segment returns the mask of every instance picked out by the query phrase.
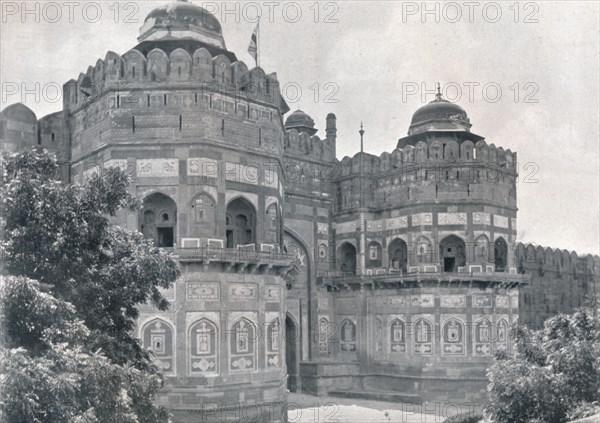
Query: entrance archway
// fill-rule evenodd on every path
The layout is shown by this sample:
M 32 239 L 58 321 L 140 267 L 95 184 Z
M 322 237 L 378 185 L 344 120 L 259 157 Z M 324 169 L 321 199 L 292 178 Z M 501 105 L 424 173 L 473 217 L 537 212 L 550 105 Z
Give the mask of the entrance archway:
M 176 239 L 177 205 L 169 196 L 160 193 L 154 193 L 144 199 L 141 211 L 141 219 L 140 230 L 146 239 L 152 239 L 156 247 L 167 248 L 175 247 Z
M 239 245 L 244 245 L 256 243 L 256 215 L 255 210 L 252 204 L 243 198 L 239 197 L 230 202 L 227 206 L 226 213 L 226 248 L 234 248 Z
M 459 267 L 464 267 L 466 262 L 465 249 L 465 242 L 459 236 L 451 235 L 442 240 L 440 243 L 440 252 L 441 264 L 444 272 L 457 272 Z
M 299 381 L 299 370 L 298 353 L 299 333 L 298 328 L 294 320 L 288 314 L 285 321 L 286 333 L 286 365 L 288 374 L 287 387 L 290 392 L 297 392 Z

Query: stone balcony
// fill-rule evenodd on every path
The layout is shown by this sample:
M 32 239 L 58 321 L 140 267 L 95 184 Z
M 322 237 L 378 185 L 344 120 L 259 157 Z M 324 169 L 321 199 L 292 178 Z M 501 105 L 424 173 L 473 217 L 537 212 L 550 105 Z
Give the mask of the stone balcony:
M 516 269 L 511 268 L 506 271 L 495 271 L 492 265 L 484 269 L 480 266 L 472 266 L 462 267 L 454 272 L 442 271 L 439 265 L 412 266 L 406 271 L 394 268 L 382 268 L 364 269 L 356 274 L 341 272 L 329 272 L 321 274 L 318 279 L 321 284 L 335 288 L 360 289 L 367 287 L 371 288 L 382 287 L 411 287 L 440 286 L 467 287 L 474 284 L 493 287 L 510 288 L 528 284 L 531 279 L 530 275 L 516 273 Z

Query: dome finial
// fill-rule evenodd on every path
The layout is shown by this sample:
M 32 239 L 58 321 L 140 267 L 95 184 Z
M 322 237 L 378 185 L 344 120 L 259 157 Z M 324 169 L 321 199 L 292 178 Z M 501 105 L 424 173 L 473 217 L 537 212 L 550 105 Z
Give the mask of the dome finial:
M 442 101 L 441 86 L 441 85 L 438 81 L 437 83 L 437 89 L 436 100 L 438 101 Z

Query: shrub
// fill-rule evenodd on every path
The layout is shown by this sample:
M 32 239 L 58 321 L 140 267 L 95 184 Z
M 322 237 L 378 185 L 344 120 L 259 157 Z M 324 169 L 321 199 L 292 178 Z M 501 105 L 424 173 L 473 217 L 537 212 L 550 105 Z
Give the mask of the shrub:
M 583 401 L 590 402 L 598 398 L 600 390 L 600 319 L 597 311 L 588 308 L 579 310 L 572 315 L 557 315 L 547 320 L 541 330 L 533 330 L 523 327 L 515 327 L 515 350 L 511 353 L 496 356 L 494 365 L 488 372 L 491 401 L 486 410 L 486 414 L 494 421 L 499 423 L 540 421 L 548 423 L 560 423 L 567 420 L 569 411 L 573 410 Z

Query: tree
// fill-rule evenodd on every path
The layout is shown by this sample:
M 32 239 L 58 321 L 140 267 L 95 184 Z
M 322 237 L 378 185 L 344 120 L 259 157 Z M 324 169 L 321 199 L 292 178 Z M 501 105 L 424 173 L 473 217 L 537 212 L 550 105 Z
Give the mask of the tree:
M 69 421 L 87 423 L 98 421 L 149 422 L 166 421 L 167 413 L 151 403 L 163 381 L 149 354 L 133 334 L 138 304 L 150 302 L 163 311 L 169 303 L 161 294 L 160 288 L 168 288 L 180 275 L 178 264 L 170 254 L 156 248 L 139 234 L 112 225 L 109 220 L 120 211 L 136 211 L 140 203 L 127 192 L 128 177 L 118 169 L 109 169 L 101 176 L 95 176 L 83 185 L 64 184 L 59 180 L 56 160 L 46 152 L 33 151 L 10 156 L 5 162 L 0 191 L 0 250 L 4 272 L 13 276 L 3 278 L 1 294 L 2 314 L 4 331 L 2 376 L 4 380 L 2 408 L 11 421 Z M 30 399 L 19 405 L 15 395 Z
M 542 330 L 532 330 L 525 327 L 517 327 L 515 331 L 515 349 L 514 353 L 498 355 L 494 365 L 488 372 L 491 401 L 486 410 L 494 422 L 524 422 L 541 421 L 551 423 L 565 422 L 569 413 L 582 403 L 591 403 L 600 397 L 600 317 L 597 310 L 590 308 L 583 308 L 571 315 L 560 314 L 546 320 Z

